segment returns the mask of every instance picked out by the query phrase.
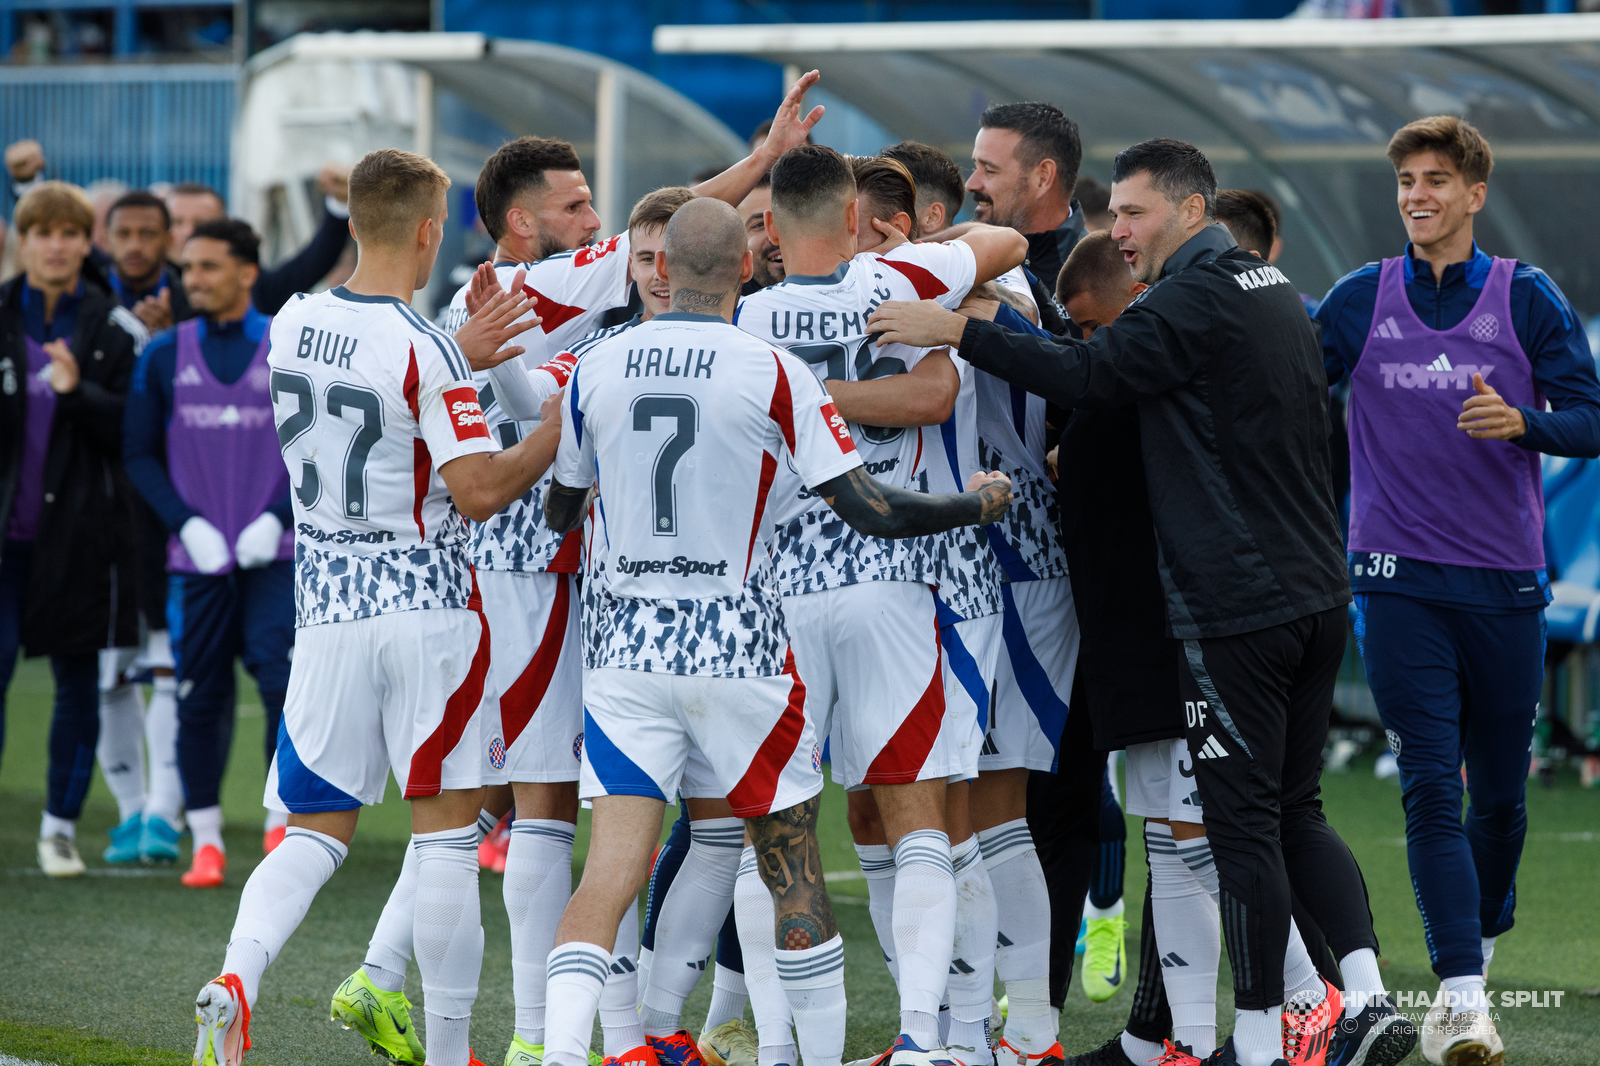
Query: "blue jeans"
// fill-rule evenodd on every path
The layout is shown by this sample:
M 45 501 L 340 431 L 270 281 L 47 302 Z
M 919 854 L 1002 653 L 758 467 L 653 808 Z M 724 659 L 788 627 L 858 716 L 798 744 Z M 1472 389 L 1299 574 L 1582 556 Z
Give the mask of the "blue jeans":
M 1396 594 L 1358 595 L 1357 639 L 1374 698 L 1400 769 L 1409 867 L 1434 970 L 1442 979 L 1482 972 L 1481 937 L 1497 936 L 1513 927 L 1515 903 L 1515 878 L 1526 831 L 1525 794 L 1534 724 L 1542 686 L 1545 633 L 1544 613 L 1487 614 L 1439 606 Z M 1470 800 L 1463 823 L 1461 766 L 1465 763 Z
M 49 736 L 47 779 L 47 810 L 54 816 L 76 821 L 92 779 L 99 726 L 98 656 L 89 654 L 51 657 L 55 688 L 53 713 Z M 20 625 L 31 567 L 32 541 L 8 541 L 0 558 L 0 750 L 4 749 L 5 697 L 15 671 L 20 643 Z

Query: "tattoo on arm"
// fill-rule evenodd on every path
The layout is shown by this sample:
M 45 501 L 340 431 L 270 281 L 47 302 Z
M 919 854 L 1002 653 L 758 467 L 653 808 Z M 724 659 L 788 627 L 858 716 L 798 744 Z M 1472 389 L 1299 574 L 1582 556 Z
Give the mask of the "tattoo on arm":
M 723 303 L 727 296 L 727 292 L 714 293 L 688 288 L 683 288 L 675 291 L 672 295 L 671 310 L 675 312 L 714 315 L 720 315 Z
M 933 494 L 904 490 L 875 480 L 859 467 L 813 488 L 844 520 L 859 532 L 873 536 L 894 539 L 931 535 L 965 525 L 985 524 L 997 520 L 1010 507 L 1011 497 L 1007 484 L 1001 482 L 989 483 L 972 492 L 957 494 Z
M 775 938 L 778 946 L 787 950 L 805 950 L 830 941 L 838 931 L 824 883 L 816 831 L 820 795 L 790 808 L 747 821 L 761 878 L 772 894 L 776 912 Z
M 575 528 L 582 522 L 589 498 L 589 489 L 567 487 L 553 480 L 545 499 L 544 521 L 553 532 L 563 533 Z

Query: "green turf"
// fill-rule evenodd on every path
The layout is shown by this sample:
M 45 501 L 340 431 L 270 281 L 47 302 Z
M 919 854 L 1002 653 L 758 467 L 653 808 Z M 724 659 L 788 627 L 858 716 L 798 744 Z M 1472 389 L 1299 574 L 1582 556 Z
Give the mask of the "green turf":
M 42 802 L 50 681 L 42 663 L 24 662 L 10 693 L 5 755 L 0 767 L 0 1052 L 63 1066 L 180 1063 L 192 1048 L 191 997 L 218 967 L 244 881 L 260 854 L 261 717 L 241 716 L 224 794 L 230 864 L 227 887 L 211 893 L 184 890 L 174 869 L 120 877 L 97 859 L 117 811 L 97 777 L 78 835 L 93 876 L 69 882 L 48 882 L 35 869 L 34 842 Z M 1600 919 L 1593 888 L 1600 865 L 1600 791 L 1581 790 L 1569 774 L 1553 790 L 1530 791 L 1530 831 L 1519 878 L 1518 926 L 1497 947 L 1492 992 L 1562 990 L 1560 1007 L 1508 1006 L 1496 1010 L 1515 1066 L 1560 1066 L 1595 1062 L 1600 1029 Z M 252 1064 L 372 1064 L 362 1043 L 327 1022 L 328 996 L 360 961 L 375 918 L 398 870 L 409 816 L 391 790 L 389 802 L 365 812 L 350 856 L 265 979 L 253 1026 Z M 1371 893 L 1389 988 L 1414 994 L 1435 989 L 1409 884 L 1397 784 L 1373 780 L 1369 761 L 1358 761 L 1349 772 L 1324 778 L 1328 814 L 1362 864 Z M 895 1000 L 867 913 L 864 881 L 845 879 L 830 884 L 845 942 L 850 1011 L 848 1058 L 882 1049 L 897 1024 Z M 510 1038 L 512 1018 L 505 912 L 499 900 L 500 879 L 487 873 L 482 883 L 486 952 L 472 1038 L 481 1058 L 494 1066 Z M 1062 1043 L 1071 1053 L 1091 1048 L 1121 1029 L 1136 971 L 1131 965 L 1129 988 L 1106 1004 L 1092 1005 L 1074 987 L 1062 1016 Z M 822 850 L 825 870 L 844 874 L 858 869 L 845 825 L 843 797 L 831 787 L 823 805 Z M 1146 875 L 1136 820 L 1131 819 L 1126 894 L 1130 902 L 1130 964 L 1136 964 L 1139 906 Z M 702 981 L 684 1013 L 687 1020 L 703 1018 L 711 982 Z M 1218 1007 L 1226 1031 L 1231 1001 L 1225 962 Z M 580 861 L 588 843 L 585 818 L 576 847 Z M 421 1001 L 414 967 L 407 994 Z M 241 689 L 247 710 L 256 697 L 247 683 Z

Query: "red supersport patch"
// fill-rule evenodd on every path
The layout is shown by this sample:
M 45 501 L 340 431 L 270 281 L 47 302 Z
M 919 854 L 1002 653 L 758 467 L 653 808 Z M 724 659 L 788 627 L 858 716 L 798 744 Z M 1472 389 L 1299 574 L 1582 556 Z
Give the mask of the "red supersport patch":
M 847 423 L 837 410 L 836 405 L 830 401 L 821 405 L 820 411 L 827 423 L 832 434 L 842 453 L 848 454 L 856 451 Z
M 467 385 L 459 388 L 445 390 L 442 395 L 455 435 L 459 441 L 490 437 L 485 417 L 478 400 L 476 391 Z
M 606 255 L 616 250 L 620 242 L 620 234 L 584 247 L 577 250 L 574 255 L 574 265 L 580 267 L 586 266 L 602 258 Z

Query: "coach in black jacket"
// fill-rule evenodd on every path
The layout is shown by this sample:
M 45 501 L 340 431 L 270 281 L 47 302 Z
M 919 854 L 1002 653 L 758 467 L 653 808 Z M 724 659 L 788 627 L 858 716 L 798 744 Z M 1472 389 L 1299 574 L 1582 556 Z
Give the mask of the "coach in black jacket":
M 1344 606 L 1351 600 L 1329 470 L 1326 386 L 1316 337 L 1293 285 L 1214 224 L 1215 179 L 1207 159 L 1191 145 L 1160 139 L 1128 148 L 1114 162 L 1116 235 L 1136 278 L 1151 285 L 1115 322 L 1084 342 L 1021 335 L 923 303 L 883 304 L 870 323 L 881 342 L 957 347 L 972 364 L 1067 408 L 1107 408 L 1136 402 L 1169 634 L 1184 642 L 1180 689 L 1220 885 L 1224 932 L 1234 973 L 1240 1057 L 1251 1062 L 1278 1045 L 1290 903 L 1286 866 L 1316 840 L 1313 878 L 1365 910 L 1359 870 L 1322 816 L 1318 794 L 1320 755 L 1345 638 Z

